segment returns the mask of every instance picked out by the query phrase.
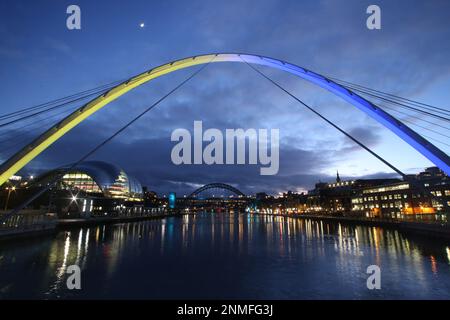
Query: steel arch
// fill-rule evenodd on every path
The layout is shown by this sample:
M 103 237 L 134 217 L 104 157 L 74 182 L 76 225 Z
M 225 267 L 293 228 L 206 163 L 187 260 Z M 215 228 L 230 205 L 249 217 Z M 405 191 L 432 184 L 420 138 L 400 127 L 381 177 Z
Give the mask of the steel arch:
M 367 114 L 393 132 L 431 161 L 448 175 L 450 175 L 450 157 L 445 153 L 413 130 L 374 104 L 344 87 L 321 75 L 298 66 L 273 58 L 250 54 L 228 53 L 218 53 L 190 57 L 168 63 L 147 71 L 129 79 L 89 102 L 78 109 L 42 134 L 11 157 L 0 166 L 0 186 L 24 166 L 48 147 L 81 122 L 106 105 L 129 91 L 151 80 L 174 71 L 197 65 L 213 62 L 242 62 L 267 66 L 288 72 L 313 83 L 333 93 L 342 98 Z
M 193 192 L 187 197 L 190 198 L 197 196 L 200 193 L 209 189 L 222 189 L 227 190 L 239 196 L 247 197 L 246 196 L 246 195 L 236 188 L 230 185 L 222 183 L 211 183 L 203 186 L 199 188 Z

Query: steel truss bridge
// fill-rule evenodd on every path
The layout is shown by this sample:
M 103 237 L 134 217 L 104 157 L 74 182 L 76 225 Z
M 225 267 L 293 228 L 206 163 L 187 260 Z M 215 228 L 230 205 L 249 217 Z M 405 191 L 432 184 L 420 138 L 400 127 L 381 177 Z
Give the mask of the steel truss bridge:
M 229 191 L 234 194 L 241 197 L 246 197 L 246 195 L 242 192 L 236 188 L 230 185 L 222 183 L 211 183 L 203 186 L 197 189 L 188 196 L 188 198 L 195 198 L 201 193 L 208 190 L 213 189 L 218 189 L 225 190 Z

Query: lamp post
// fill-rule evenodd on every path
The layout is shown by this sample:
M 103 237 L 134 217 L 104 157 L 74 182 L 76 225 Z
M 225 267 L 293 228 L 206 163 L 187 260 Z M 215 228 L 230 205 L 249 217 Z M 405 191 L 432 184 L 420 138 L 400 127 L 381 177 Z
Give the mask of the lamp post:
M 5 207 L 4 209 L 6 212 L 8 205 L 9 201 L 11 192 L 14 191 L 15 191 L 15 187 L 7 187 L 6 190 L 7 188 L 8 192 L 7 198 L 5 203 Z

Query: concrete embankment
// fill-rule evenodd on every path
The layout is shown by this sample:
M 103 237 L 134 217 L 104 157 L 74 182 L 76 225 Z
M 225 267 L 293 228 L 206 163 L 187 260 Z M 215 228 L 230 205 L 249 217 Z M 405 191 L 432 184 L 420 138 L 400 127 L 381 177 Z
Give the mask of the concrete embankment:
M 402 222 L 399 226 L 399 230 L 406 232 L 418 234 L 430 237 L 445 239 L 450 241 L 450 225 L 443 225 L 436 223 L 409 222 Z
M 78 227 L 98 225 L 105 224 L 124 223 L 129 222 L 134 222 L 146 220 L 159 219 L 178 216 L 181 216 L 181 214 L 178 213 L 174 214 L 162 214 L 141 216 L 123 217 L 101 217 L 86 219 L 59 219 L 57 225 L 58 228 Z
M 314 215 L 276 214 L 276 216 L 290 217 L 304 219 L 308 219 L 318 221 L 330 221 L 354 225 L 362 225 L 375 227 L 392 228 L 406 233 L 417 234 L 425 236 L 443 239 L 450 240 L 450 225 L 436 222 L 405 221 L 392 220 L 370 219 L 354 217 L 342 217 L 332 216 Z
M 105 217 L 70 219 L 56 219 L 49 223 L 42 224 L 16 228 L 0 228 L 0 241 L 19 239 L 51 234 L 58 230 L 70 228 L 92 226 L 106 224 L 123 223 L 132 222 L 155 219 L 159 219 L 178 216 L 182 215 L 179 213 L 174 213 L 172 214 L 159 214 L 142 216 L 122 217 Z
M 56 224 L 52 226 L 42 226 L 30 228 L 21 228 L 4 230 L 0 230 L 0 241 L 5 241 L 9 240 L 29 238 L 39 236 L 51 234 L 56 231 Z

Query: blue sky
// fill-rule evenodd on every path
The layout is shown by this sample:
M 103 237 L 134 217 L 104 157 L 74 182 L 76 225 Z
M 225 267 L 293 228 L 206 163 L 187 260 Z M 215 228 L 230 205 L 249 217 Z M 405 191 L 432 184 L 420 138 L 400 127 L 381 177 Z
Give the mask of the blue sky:
M 193 55 L 214 52 L 247 52 L 279 58 L 321 73 L 439 106 L 448 109 L 450 81 L 450 3 L 445 1 L 279 1 L 20 1 L 1 1 L 0 8 L 0 77 L 1 114 L 6 113 L 128 77 L 172 60 Z M 144 185 L 159 192 L 175 191 L 186 194 L 196 186 L 210 182 L 224 182 L 236 185 L 246 192 L 265 191 L 273 193 L 288 190 L 304 190 L 312 187 L 316 181 L 334 179 L 336 169 L 345 177 L 392 176 L 391 170 L 330 127 L 312 114 L 300 109 L 292 99 L 243 64 L 224 63 L 209 66 L 195 78 L 92 158 L 116 163 L 140 179 Z M 224 128 L 280 128 L 280 170 L 277 176 L 259 176 L 259 166 L 174 166 L 170 160 L 170 133 L 177 128 L 192 129 L 194 120 L 203 120 L 205 127 Z M 194 70 L 188 69 L 155 80 L 127 94 L 100 111 L 66 135 L 28 165 L 24 171 L 36 172 L 74 161 L 188 76 Z M 280 71 L 264 70 L 286 87 L 405 172 L 416 172 L 432 164 L 400 139 L 360 111 L 326 91 Z M 0 159 L 4 159 L 47 127 L 44 121 L 40 127 L 18 132 L 13 127 L 2 131 Z M 382 9 L 382 29 L 374 31 L 366 29 L 366 6 L 377 3 Z M 72 3 L 81 7 L 82 29 L 71 31 L 66 28 L 66 9 Z M 444 137 L 419 129 L 417 131 L 445 141 Z M 448 153 L 449 146 L 435 144 Z

